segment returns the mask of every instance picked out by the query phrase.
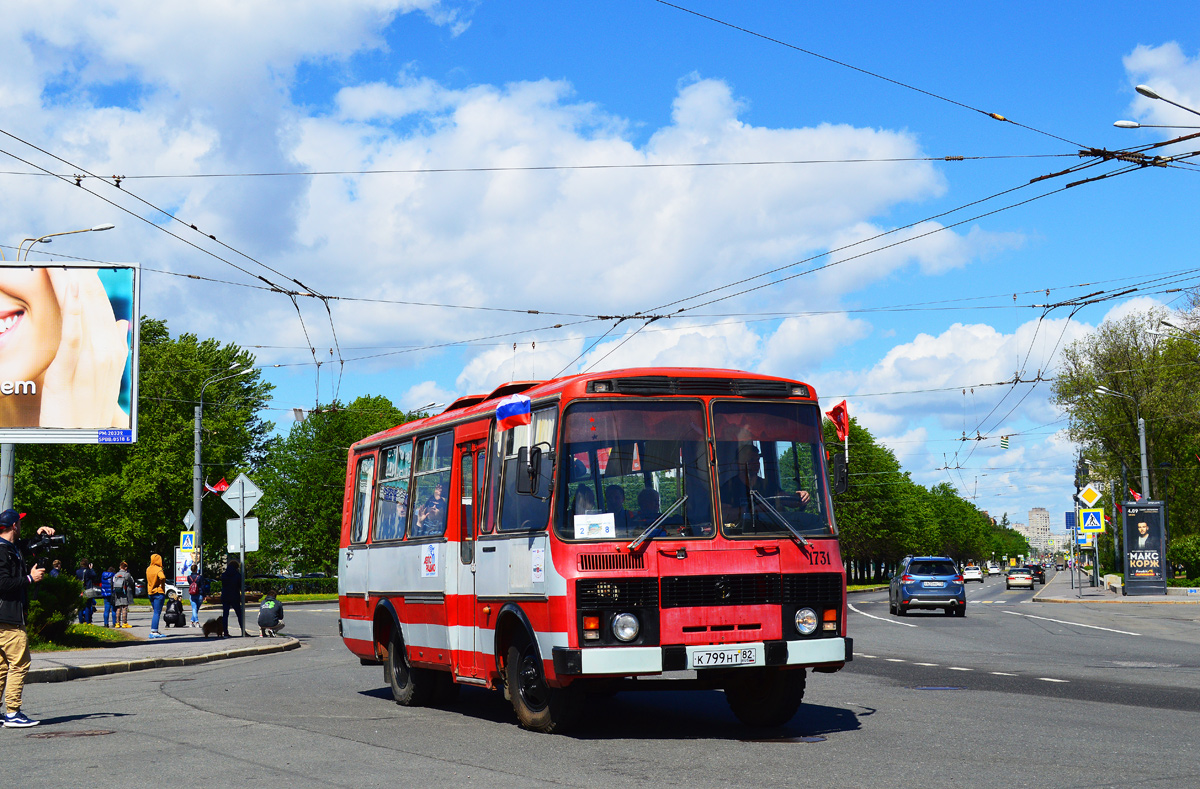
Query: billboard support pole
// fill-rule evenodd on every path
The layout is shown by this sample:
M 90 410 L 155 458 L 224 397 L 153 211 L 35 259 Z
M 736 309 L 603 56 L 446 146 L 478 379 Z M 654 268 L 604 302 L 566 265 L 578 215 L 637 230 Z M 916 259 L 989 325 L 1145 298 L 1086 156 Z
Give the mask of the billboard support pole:
M 6 510 L 13 507 L 14 489 L 15 444 L 9 443 L 0 444 L 0 511 Z

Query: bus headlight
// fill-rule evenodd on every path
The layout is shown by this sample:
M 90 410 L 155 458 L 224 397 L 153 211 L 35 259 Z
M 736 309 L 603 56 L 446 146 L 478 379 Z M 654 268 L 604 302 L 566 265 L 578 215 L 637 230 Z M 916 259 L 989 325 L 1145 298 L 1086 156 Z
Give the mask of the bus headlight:
M 640 628 L 640 623 L 635 615 L 628 613 L 622 613 L 615 616 L 612 622 L 612 631 L 614 636 L 619 640 L 623 642 L 628 642 L 637 638 Z
M 798 632 L 805 636 L 810 635 L 815 632 L 818 626 L 818 616 L 814 610 L 806 607 L 798 610 L 795 615 L 795 625 Z

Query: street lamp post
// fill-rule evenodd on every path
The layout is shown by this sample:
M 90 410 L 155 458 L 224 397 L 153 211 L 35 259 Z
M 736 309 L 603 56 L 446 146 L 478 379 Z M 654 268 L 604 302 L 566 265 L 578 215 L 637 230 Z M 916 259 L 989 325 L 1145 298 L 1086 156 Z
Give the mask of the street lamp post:
M 1134 405 L 1139 437 L 1142 493 L 1148 500 L 1152 498 L 1149 482 L 1148 473 L 1144 420 L 1140 416 L 1140 410 L 1136 399 L 1129 395 L 1115 391 L 1103 386 L 1096 386 L 1095 392 L 1102 395 L 1119 397 L 1130 400 Z
M 203 534 L 202 515 L 203 478 L 201 448 L 202 419 L 205 388 L 210 384 L 230 379 L 253 371 L 253 366 L 231 373 L 224 371 L 213 376 L 204 381 L 200 390 L 199 401 L 194 410 L 194 458 L 193 481 L 193 508 L 195 539 L 195 553 L 199 555 L 193 559 L 193 565 L 200 567 L 200 576 L 204 575 L 202 538 Z M 231 370 L 237 367 L 236 362 L 227 369 Z
M 14 495 L 15 443 L 2 443 L 0 447 L 0 511 L 12 508 Z M 22 261 L 22 248 L 27 241 L 31 241 L 30 248 L 23 253 L 27 257 L 34 244 L 59 236 L 87 232 L 98 232 L 112 229 L 116 226 L 112 224 L 103 224 L 88 228 L 44 235 L 36 238 L 25 238 L 18 247 L 17 261 Z M 0 254 L 0 260 L 4 259 Z

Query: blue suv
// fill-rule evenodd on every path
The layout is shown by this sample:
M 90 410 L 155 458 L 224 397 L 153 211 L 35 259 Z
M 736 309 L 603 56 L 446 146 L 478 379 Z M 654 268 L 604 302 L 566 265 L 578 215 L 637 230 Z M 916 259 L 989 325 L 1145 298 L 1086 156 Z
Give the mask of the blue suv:
M 931 609 L 942 608 L 946 615 L 965 616 L 966 612 L 965 584 L 954 560 L 947 557 L 925 557 L 906 557 L 891 580 L 889 588 L 889 609 L 892 614 L 902 616 L 912 609 L 919 608 Z

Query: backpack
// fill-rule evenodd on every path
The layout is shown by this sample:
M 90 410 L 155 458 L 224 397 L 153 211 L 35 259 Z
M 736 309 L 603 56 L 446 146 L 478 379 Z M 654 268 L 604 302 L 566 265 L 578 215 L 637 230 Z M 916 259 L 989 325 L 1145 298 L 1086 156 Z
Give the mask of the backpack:
M 199 594 L 199 582 L 197 576 L 193 575 L 191 578 L 188 589 L 189 595 L 195 595 Z

